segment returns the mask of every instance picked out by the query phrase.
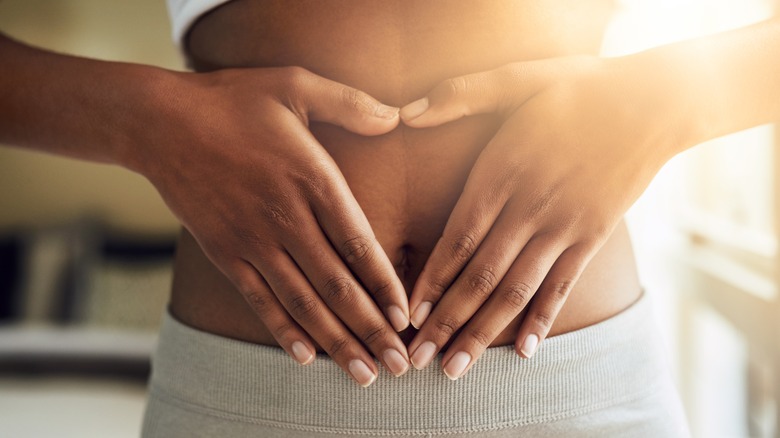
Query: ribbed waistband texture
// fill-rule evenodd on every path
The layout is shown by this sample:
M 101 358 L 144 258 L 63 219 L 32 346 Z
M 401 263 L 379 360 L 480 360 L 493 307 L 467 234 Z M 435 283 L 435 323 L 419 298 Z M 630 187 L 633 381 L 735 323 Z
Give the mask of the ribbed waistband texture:
M 157 352 L 154 356 L 150 390 L 154 397 L 190 410 L 237 421 L 346 435 L 374 430 L 383 436 L 410 432 L 445 433 L 485 431 L 562 419 L 639 398 L 652 389 L 666 371 L 666 363 L 658 344 L 649 300 L 645 295 L 618 315 L 592 326 L 547 339 L 531 360 L 520 359 L 511 347 L 490 348 L 465 377 L 452 382 L 441 372 L 440 356 L 424 371 L 411 370 L 399 379 L 383 371 L 372 387 L 360 388 L 327 356 L 320 354 L 312 364 L 300 367 L 280 348 L 252 344 L 205 333 L 184 325 L 168 315 L 164 318 Z

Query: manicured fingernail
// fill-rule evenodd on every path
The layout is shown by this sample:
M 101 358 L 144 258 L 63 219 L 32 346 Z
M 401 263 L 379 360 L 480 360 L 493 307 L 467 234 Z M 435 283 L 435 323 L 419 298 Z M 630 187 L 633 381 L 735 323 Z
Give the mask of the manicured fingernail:
M 430 341 L 426 341 L 419 346 L 411 358 L 411 361 L 415 368 L 419 370 L 424 368 L 429 365 L 433 358 L 435 354 L 437 348 L 435 344 Z
M 314 355 L 311 351 L 306 345 L 299 341 L 295 341 L 292 345 L 292 351 L 295 358 L 300 364 L 305 365 L 313 361 Z
M 405 373 L 408 369 L 408 363 L 407 361 L 400 352 L 394 349 L 387 349 L 383 354 L 383 358 L 389 369 L 395 376 L 399 376 Z
M 444 373 L 452 380 L 456 380 L 461 377 L 464 372 L 471 361 L 472 357 L 469 353 L 462 351 L 452 356 L 448 363 L 444 368 Z
M 396 117 L 399 113 L 400 109 L 396 107 L 394 107 L 383 105 L 381 105 L 376 108 L 375 112 L 375 116 L 384 119 L 392 119 Z
M 429 102 L 427 97 L 414 101 L 401 108 L 400 113 L 402 120 L 408 121 L 413 119 L 423 114 L 427 110 L 429 106 Z
M 362 360 L 355 359 L 350 361 L 348 367 L 350 372 L 355 379 L 361 386 L 366 387 L 370 386 L 376 378 L 376 376 Z
M 426 301 L 420 304 L 414 312 L 411 318 L 411 323 L 415 328 L 419 329 L 425 321 L 430 313 L 432 308 L 432 302 Z
M 390 322 L 393 326 L 396 331 L 399 332 L 407 328 L 409 324 L 409 320 L 399 306 L 392 305 L 387 308 L 387 316 Z
M 534 334 L 529 334 L 525 339 L 520 349 L 522 354 L 529 358 L 534 354 L 536 350 L 539 343 L 539 339 L 538 335 Z

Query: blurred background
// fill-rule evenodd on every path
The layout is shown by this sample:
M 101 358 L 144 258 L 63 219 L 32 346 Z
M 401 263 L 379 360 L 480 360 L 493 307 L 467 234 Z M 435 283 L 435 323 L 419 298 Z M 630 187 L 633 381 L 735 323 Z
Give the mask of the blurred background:
M 12 437 L 133 437 L 139 435 L 149 356 L 154 347 L 156 330 L 167 299 L 177 224 L 147 180 L 125 170 L 0 146 L 0 435 Z M 671 160 L 627 215 L 642 279 L 652 301 L 694 437 L 780 437 L 780 320 L 778 232 L 780 228 L 780 157 L 775 153 L 780 141 L 773 126 L 764 126 L 706 143 Z M 184 64 L 172 42 L 164 0 L 105 1 L 101 0 L 0 0 L 0 30 L 26 42 L 58 51 L 105 59 L 146 63 L 181 70 Z M 604 41 L 603 55 L 617 56 L 669 42 L 712 33 L 767 19 L 778 11 L 778 0 L 622 0 Z

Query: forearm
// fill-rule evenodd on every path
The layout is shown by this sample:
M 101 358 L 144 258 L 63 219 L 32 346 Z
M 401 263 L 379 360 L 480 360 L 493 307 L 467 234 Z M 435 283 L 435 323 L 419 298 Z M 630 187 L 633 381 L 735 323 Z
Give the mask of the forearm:
M 3 61 L 0 70 L 0 143 L 43 151 L 87 160 L 111 163 L 132 167 L 133 148 L 139 143 L 129 141 L 130 137 L 144 132 L 153 119 L 154 111 L 161 105 L 175 75 L 165 70 L 147 66 L 99 61 L 52 53 L 27 46 L 0 34 L 0 57 Z
M 669 123 L 676 129 L 679 140 L 673 154 L 710 139 L 767 123 L 780 120 L 780 20 L 772 20 L 731 31 L 660 47 L 625 57 L 629 61 L 641 68 L 644 84 L 651 84 L 648 90 L 659 95 L 651 99 L 658 103 L 661 99 L 670 102 L 671 106 L 664 104 L 657 105 L 677 120 Z

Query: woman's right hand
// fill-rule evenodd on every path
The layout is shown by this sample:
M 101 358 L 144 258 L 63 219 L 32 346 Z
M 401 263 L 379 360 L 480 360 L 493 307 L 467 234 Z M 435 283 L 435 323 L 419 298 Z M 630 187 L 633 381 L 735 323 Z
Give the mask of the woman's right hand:
M 151 181 L 175 215 L 193 235 L 208 257 L 233 283 L 285 351 L 304 365 L 315 358 L 315 341 L 362 386 L 371 385 L 379 371 L 366 348 L 396 376 L 408 370 L 408 353 L 397 332 L 408 326 L 408 301 L 402 284 L 335 162 L 308 130 L 309 120 L 331 123 L 363 135 L 379 135 L 392 130 L 399 124 L 398 109 L 383 105 L 366 94 L 297 67 L 232 69 L 200 74 L 180 73 L 175 87 L 162 87 L 166 106 L 142 128 L 146 144 L 130 153 L 133 167 Z

